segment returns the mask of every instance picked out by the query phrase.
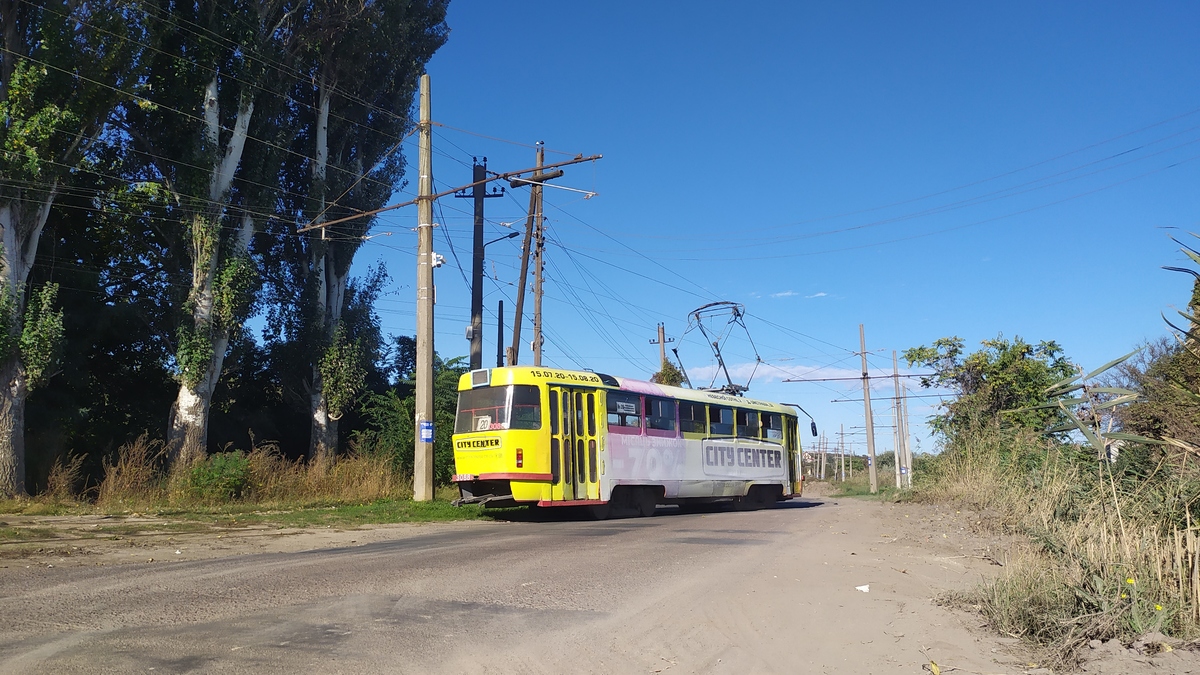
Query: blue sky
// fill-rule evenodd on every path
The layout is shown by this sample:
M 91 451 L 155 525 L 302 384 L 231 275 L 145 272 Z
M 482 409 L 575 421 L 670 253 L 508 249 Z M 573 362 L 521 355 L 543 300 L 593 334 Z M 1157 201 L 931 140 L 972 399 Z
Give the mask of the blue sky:
M 1200 160 L 1200 6 L 1189 3 L 667 3 L 459 2 L 449 8 L 450 39 L 431 62 L 435 181 L 439 190 L 469 182 L 471 156 L 485 157 L 496 172 L 532 166 L 534 141 L 545 141 L 550 162 L 578 153 L 604 155 L 603 161 L 569 168 L 558 184 L 598 195 L 547 189 L 548 245 L 545 364 L 644 378 L 657 369 L 656 324 L 663 321 L 694 381 L 713 369 L 711 353 L 686 323 L 690 310 L 719 299 L 745 304 L 748 329 L 762 359 L 749 395 L 804 404 L 825 431 L 862 426 L 862 404 L 829 402 L 861 396 L 854 382 L 782 383 L 783 378 L 857 375 L 858 324 L 865 324 L 872 369 L 891 370 L 891 353 L 954 334 L 973 344 L 999 334 L 1059 342 L 1074 361 L 1095 366 L 1166 332 L 1159 313 L 1187 303 L 1191 278 L 1160 267 L 1185 261 L 1168 236 L 1198 231 Z M 435 211 L 435 247 L 448 261 L 437 273 L 436 347 L 444 357 L 467 354 L 471 225 L 469 200 L 444 198 Z M 394 281 L 379 306 L 387 333 L 414 333 L 416 211 L 402 209 L 380 217 L 355 263 L 360 270 L 382 259 Z M 484 364 L 495 358 L 495 302 L 503 298 L 511 328 L 520 237 L 487 247 Z M 488 240 L 523 225 L 529 190 L 487 201 Z M 727 342 L 725 358 L 735 372 L 747 373 L 755 352 L 739 329 Z M 891 449 L 889 403 L 876 403 L 877 450 Z M 933 448 L 921 423 L 936 399 L 918 399 L 909 408 L 924 451 Z M 417 148 L 410 141 L 404 151 L 415 168 Z

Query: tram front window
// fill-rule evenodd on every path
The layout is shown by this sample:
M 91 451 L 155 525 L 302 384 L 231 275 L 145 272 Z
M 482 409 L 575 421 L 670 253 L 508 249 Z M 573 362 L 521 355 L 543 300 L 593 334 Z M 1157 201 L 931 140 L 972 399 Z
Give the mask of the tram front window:
M 514 429 L 535 430 L 541 427 L 540 394 L 538 387 L 530 385 L 510 385 L 498 387 L 481 387 L 459 393 L 455 433 Z

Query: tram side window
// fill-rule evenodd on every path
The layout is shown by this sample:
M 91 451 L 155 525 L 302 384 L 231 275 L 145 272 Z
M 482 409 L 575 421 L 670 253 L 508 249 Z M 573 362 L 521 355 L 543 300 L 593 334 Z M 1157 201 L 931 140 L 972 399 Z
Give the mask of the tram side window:
M 510 429 L 536 430 L 541 428 L 541 404 L 539 387 L 531 385 L 513 385 L 512 400 L 512 407 Z
M 627 432 L 640 429 L 641 424 L 640 405 L 640 396 L 619 392 L 609 392 L 607 396 L 607 412 L 608 424 L 610 428 L 624 428 Z
M 707 425 L 706 408 L 705 404 L 682 401 L 679 404 L 679 424 L 681 432 L 690 433 L 705 433 Z
M 645 397 L 645 412 L 647 429 L 674 432 L 676 427 L 676 408 L 675 401 L 661 398 Z
M 779 413 L 764 413 L 762 416 L 763 437 L 769 440 L 782 440 L 783 436 L 783 416 Z
M 736 412 L 737 436 L 741 437 L 754 438 L 759 437 L 760 433 L 759 413 L 756 411 L 751 411 L 738 409 Z
M 710 418 L 709 433 L 712 435 L 725 436 L 729 436 L 733 435 L 734 423 L 733 409 L 721 407 L 711 407 L 709 410 L 709 420 Z

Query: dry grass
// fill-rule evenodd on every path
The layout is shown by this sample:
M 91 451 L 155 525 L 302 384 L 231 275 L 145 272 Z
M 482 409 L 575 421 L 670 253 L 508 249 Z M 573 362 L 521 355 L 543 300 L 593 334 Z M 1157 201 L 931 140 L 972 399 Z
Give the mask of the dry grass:
M 103 510 L 114 510 L 143 507 L 150 504 L 164 501 L 167 493 L 163 472 L 166 450 L 163 442 L 149 439 L 144 433 L 134 441 L 119 448 L 115 462 L 104 460 L 104 477 L 99 487 L 96 505 Z
M 1061 445 L 1030 433 L 982 429 L 954 440 L 919 484 L 912 498 L 925 501 L 949 501 L 987 514 L 995 528 L 1026 535 L 1029 545 L 1010 559 L 1001 576 L 961 598 L 980 608 L 997 631 L 1031 640 L 1052 650 L 1060 661 L 1069 661 L 1076 650 L 1091 639 L 1132 638 L 1155 629 L 1185 640 L 1200 636 L 1200 531 L 1188 513 L 1200 491 L 1200 472 L 1183 457 L 1148 454 L 1149 462 L 1120 461 L 1115 465 L 1102 464 L 1075 446 Z
M 237 460 L 232 464 L 243 471 L 229 479 L 237 481 L 237 501 L 268 507 L 297 506 L 320 504 L 364 503 L 382 499 L 412 499 L 411 478 L 397 473 L 386 458 L 351 452 L 326 462 L 308 462 L 302 459 L 291 460 L 283 456 L 275 444 L 265 443 L 256 446 L 247 454 L 235 453 Z M 114 461 L 105 463 L 105 474 L 97 492 L 96 507 L 103 511 L 142 510 L 158 507 L 183 507 L 214 504 L 212 498 L 197 490 L 197 482 L 202 474 L 212 479 L 213 465 L 210 458 L 189 466 L 177 466 L 168 472 L 166 465 L 166 449 L 163 443 L 143 437 L 121 447 Z M 59 470 L 60 478 L 51 477 L 51 486 L 59 486 L 54 499 L 70 498 L 69 487 L 77 482 L 78 464 L 69 462 Z
M 367 501 L 386 498 L 397 499 L 410 499 L 412 495 L 411 479 L 395 472 L 386 458 L 356 453 L 341 456 L 331 462 L 289 460 L 281 455 L 276 446 L 268 444 L 255 448 L 247 457 L 250 469 L 250 482 L 247 493 L 247 500 L 262 503 L 309 501 L 332 499 L 347 501 Z
M 79 499 L 77 488 L 82 478 L 82 469 L 85 459 L 84 455 L 69 455 L 65 457 L 60 457 L 55 460 L 48 475 L 47 485 L 42 497 L 54 503 L 77 503 Z

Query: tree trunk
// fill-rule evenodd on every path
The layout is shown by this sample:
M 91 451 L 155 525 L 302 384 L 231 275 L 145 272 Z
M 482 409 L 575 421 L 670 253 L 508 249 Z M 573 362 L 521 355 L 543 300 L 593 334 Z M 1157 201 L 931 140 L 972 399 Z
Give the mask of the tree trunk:
M 207 356 L 207 368 L 191 384 L 186 372 L 169 416 L 168 441 L 172 462 L 192 463 L 207 453 L 207 435 L 212 396 L 221 373 L 230 337 L 230 328 L 214 316 L 216 276 L 221 256 L 221 221 L 234 177 L 240 163 L 255 105 L 252 97 L 243 94 L 230 137 L 213 165 L 209 187 L 209 204 L 199 209 L 192 219 L 192 287 L 189 292 L 189 301 L 192 305 L 191 329 L 194 335 L 209 334 L 211 341 L 211 351 Z M 215 147 L 220 141 L 220 118 L 218 100 L 218 78 L 216 74 L 205 89 L 203 104 L 206 142 Z M 245 213 L 231 255 L 243 255 L 253 231 L 253 220 Z
M 320 373 L 319 358 L 313 365 L 313 387 L 310 400 L 312 415 L 312 422 L 309 458 L 331 459 L 338 449 L 338 419 L 331 416 L 328 407 L 323 380 Z M 331 251 L 327 251 L 316 271 L 323 276 L 322 296 L 319 300 L 322 306 L 323 330 L 324 344 L 330 344 L 340 320 L 349 273 L 338 275 Z
M 181 462 L 186 466 L 204 457 L 207 452 L 207 433 L 212 397 L 221 374 L 231 335 L 230 328 L 213 321 L 217 257 L 214 253 L 205 270 L 197 270 L 194 259 L 194 285 L 191 292 L 194 303 L 192 322 L 196 332 L 209 331 L 212 342 L 207 367 L 193 387 L 186 381 L 181 382 L 179 392 L 170 412 L 168 439 L 172 463 Z M 253 231 L 253 221 L 249 215 L 244 215 L 233 255 L 244 255 Z M 203 223 L 194 227 L 205 227 Z
M 20 335 L 25 305 L 25 286 L 34 261 L 38 244 L 57 191 L 57 180 L 50 188 L 48 196 L 35 202 L 19 197 L 0 204 L 0 241 L 4 245 L 0 252 L 0 292 L 12 293 L 14 301 L 11 324 L 0 328 L 13 336 Z M 25 494 L 24 407 L 28 392 L 25 368 L 19 349 L 15 349 L 0 366 L 0 495 L 13 496 Z
M 324 382 L 320 370 L 321 353 L 314 353 L 312 365 L 312 385 L 309 393 L 311 420 L 309 458 L 313 460 L 328 461 L 337 453 L 338 439 L 337 420 L 330 417 L 324 390 Z M 324 222 L 326 175 L 328 156 L 328 123 L 331 101 L 327 69 L 322 69 L 318 85 L 318 100 L 312 180 L 311 198 L 316 208 L 315 223 Z M 328 345 L 333 333 L 330 319 L 335 316 L 340 319 L 340 303 L 331 304 L 331 276 L 334 268 L 331 252 L 324 230 L 320 230 L 320 240 L 311 242 L 312 263 L 309 268 L 317 283 L 315 321 L 321 329 L 321 345 Z
M 0 495 L 11 497 L 25 494 L 24 410 L 27 392 L 24 368 L 19 356 L 8 359 L 0 368 Z

